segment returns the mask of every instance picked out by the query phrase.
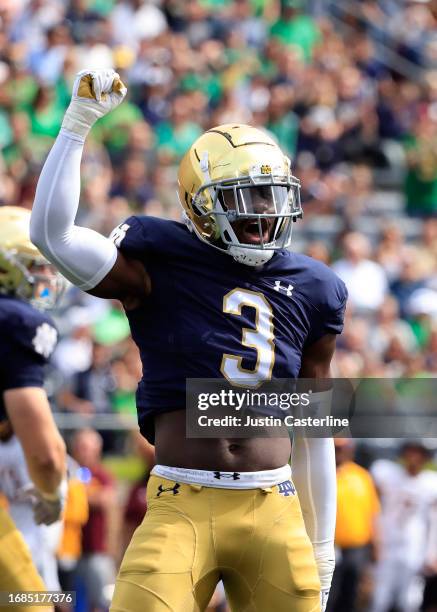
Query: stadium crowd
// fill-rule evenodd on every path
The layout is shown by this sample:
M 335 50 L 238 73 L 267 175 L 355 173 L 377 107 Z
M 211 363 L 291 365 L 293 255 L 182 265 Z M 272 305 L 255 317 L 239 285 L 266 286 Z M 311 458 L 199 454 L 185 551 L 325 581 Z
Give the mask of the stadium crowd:
M 339 340 L 332 374 L 338 377 L 435 377 L 437 368 L 437 0 L 358 0 L 346 3 L 317 0 L 0 0 L 0 203 L 31 208 L 37 179 L 46 155 L 59 129 L 76 72 L 86 67 L 115 67 L 129 87 L 128 100 L 98 123 L 87 142 L 82 167 L 83 182 L 79 222 L 106 234 L 132 213 L 181 219 L 176 193 L 176 172 L 179 159 L 196 137 L 212 125 L 239 122 L 269 129 L 292 160 L 293 171 L 301 180 L 305 218 L 296 225 L 294 247 L 328 263 L 347 284 L 350 296 L 344 333 Z M 117 303 L 109 304 L 70 288 L 56 317 L 61 338 L 54 357 L 49 389 L 55 410 L 88 418 L 94 415 L 135 414 L 135 389 L 142 370 L 123 314 Z M 104 451 L 120 451 L 125 440 L 103 431 Z M 101 500 L 102 508 L 110 504 L 111 492 Z

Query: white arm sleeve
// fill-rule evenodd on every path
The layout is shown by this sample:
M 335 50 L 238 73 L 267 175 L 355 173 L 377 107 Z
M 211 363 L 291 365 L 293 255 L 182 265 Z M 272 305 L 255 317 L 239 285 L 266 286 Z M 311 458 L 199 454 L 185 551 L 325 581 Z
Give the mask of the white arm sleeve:
M 80 166 L 84 142 L 82 138 L 62 129 L 45 163 L 38 182 L 30 223 L 30 236 L 32 241 L 46 258 L 55 265 L 64 276 L 79 288 L 85 291 L 94 288 L 107 275 L 114 265 L 117 257 L 117 248 L 111 240 L 93 230 L 73 225 L 79 205 L 80 189 Z
M 306 529 L 313 546 L 316 563 L 318 568 L 322 591 L 329 590 L 335 565 L 334 537 L 335 533 L 337 495 L 336 490 L 336 468 L 334 443 L 332 438 L 315 438 L 311 439 L 295 436 L 293 440 L 292 451 L 292 467 L 293 481 L 297 489 Z

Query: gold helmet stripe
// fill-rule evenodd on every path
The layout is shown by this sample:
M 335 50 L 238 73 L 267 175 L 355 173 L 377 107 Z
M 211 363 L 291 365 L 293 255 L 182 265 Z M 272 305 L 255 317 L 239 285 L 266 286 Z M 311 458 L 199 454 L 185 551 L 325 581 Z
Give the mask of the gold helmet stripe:
M 219 130 L 215 129 L 211 129 L 205 133 L 215 133 L 219 134 L 225 138 L 229 142 L 233 148 L 237 148 L 246 146 L 251 145 L 261 145 L 276 146 L 272 143 L 267 141 L 252 141 L 246 142 L 239 144 L 234 144 L 233 140 L 232 135 L 227 132 L 223 132 Z

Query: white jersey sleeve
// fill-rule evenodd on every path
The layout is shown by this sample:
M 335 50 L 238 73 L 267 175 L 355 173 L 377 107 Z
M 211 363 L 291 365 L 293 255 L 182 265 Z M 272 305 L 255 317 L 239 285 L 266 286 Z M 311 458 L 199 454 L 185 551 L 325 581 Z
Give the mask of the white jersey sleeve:
M 85 291 L 94 288 L 108 273 L 116 262 L 117 250 L 113 242 L 96 232 L 74 224 L 79 204 L 80 186 L 80 165 L 85 138 L 95 121 L 118 106 L 123 100 L 127 91 L 118 74 L 111 69 L 85 70 L 78 73 L 74 82 L 71 102 L 65 114 L 61 131 L 45 163 L 38 183 L 32 212 L 30 230 L 31 240 L 39 249 L 60 271 L 71 282 Z
M 49 261 L 53 263 L 65 277 L 82 290 L 92 289 L 107 275 L 114 265 L 117 257 L 117 250 L 113 241 L 94 231 L 74 224 L 79 204 L 80 190 L 80 166 L 84 143 L 79 137 L 66 131 L 61 131 L 45 163 L 38 182 L 31 218 L 30 235 L 32 241 Z

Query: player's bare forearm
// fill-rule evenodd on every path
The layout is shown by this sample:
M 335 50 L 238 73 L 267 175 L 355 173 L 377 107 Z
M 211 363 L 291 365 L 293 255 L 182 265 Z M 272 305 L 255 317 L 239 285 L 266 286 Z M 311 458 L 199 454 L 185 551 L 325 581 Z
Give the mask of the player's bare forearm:
M 22 446 L 25 456 L 30 477 L 36 486 L 42 493 L 51 494 L 56 492 L 65 473 L 66 467 L 66 453 L 65 444 L 55 424 L 45 392 L 40 388 L 27 387 L 7 390 L 4 394 L 5 405 L 12 427 Z
M 327 334 L 305 349 L 302 355 L 301 367 L 299 374 L 299 378 L 310 378 L 327 379 L 331 377 L 330 369 L 332 358 L 335 350 L 336 340 L 336 336 L 332 334 Z
M 34 455 L 25 453 L 29 474 L 33 483 L 34 483 L 38 490 L 45 494 L 51 495 L 56 492 L 62 480 L 64 472 L 62 468 L 62 457 L 65 452 L 65 444 L 62 444 L 62 438 L 54 441 L 51 453 L 46 459 L 42 460 Z
M 149 295 L 151 290 L 151 283 L 150 278 L 141 262 L 133 259 L 129 259 L 120 252 L 118 252 L 116 261 L 113 268 L 101 282 L 95 287 L 87 291 L 90 294 L 100 298 L 119 299 L 128 310 L 136 307 L 140 301 Z

